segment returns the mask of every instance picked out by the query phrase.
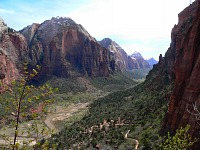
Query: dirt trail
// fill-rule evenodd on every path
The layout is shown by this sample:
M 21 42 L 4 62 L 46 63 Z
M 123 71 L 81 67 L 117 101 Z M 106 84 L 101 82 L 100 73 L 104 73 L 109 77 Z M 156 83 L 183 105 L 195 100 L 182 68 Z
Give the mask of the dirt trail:
M 79 103 L 71 105 L 70 106 L 64 109 L 56 110 L 56 112 L 54 113 L 49 113 L 46 118 L 45 121 L 45 125 L 46 123 L 47 127 L 54 131 L 54 133 L 56 133 L 60 131 L 55 127 L 54 122 L 57 121 L 61 121 L 66 119 L 72 116 L 74 112 L 75 113 L 77 112 L 81 109 L 83 109 L 87 107 L 88 105 L 88 103 Z

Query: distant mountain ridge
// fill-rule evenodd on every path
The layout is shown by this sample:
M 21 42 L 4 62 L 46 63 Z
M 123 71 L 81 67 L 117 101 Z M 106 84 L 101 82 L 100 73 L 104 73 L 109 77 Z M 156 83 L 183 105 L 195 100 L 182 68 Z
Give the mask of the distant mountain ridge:
M 156 61 L 153 57 L 151 58 L 147 60 L 146 60 L 151 66 L 152 68 L 153 66 L 153 65 L 158 63 L 157 59 Z
M 116 42 L 108 38 L 105 38 L 101 41 L 98 42 L 104 47 L 110 50 L 110 52 L 112 52 L 115 58 L 118 65 L 120 66 L 121 70 L 128 70 L 139 69 L 143 69 L 150 68 L 150 64 L 149 66 L 148 61 L 147 63 L 139 52 L 135 52 L 130 56 L 126 53 L 124 49 L 119 46 Z
M 136 68 L 133 69 L 139 69 L 144 68 L 145 69 L 150 68 L 150 67 L 149 63 L 145 60 L 139 52 L 135 51 L 130 57 L 137 62 L 137 64 Z
M 131 56 L 131 58 L 135 59 L 138 58 L 143 58 L 141 54 L 139 52 L 135 51 Z

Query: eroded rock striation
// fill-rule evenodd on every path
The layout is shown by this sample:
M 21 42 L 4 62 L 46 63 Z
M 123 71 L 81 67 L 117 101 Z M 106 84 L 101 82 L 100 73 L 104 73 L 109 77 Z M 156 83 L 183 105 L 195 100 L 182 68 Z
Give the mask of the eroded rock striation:
M 116 65 L 115 60 L 112 54 L 107 49 L 102 47 L 80 24 L 75 23 L 72 19 L 64 17 L 54 17 L 50 20 L 47 20 L 41 24 L 33 24 L 27 27 L 20 31 L 26 38 L 29 46 L 29 55 L 32 61 L 36 64 L 41 64 L 42 68 L 41 76 L 50 75 L 55 75 L 61 77 L 71 77 L 81 75 L 87 75 L 91 77 L 102 76 L 107 76 L 112 73 L 118 70 L 118 66 Z
M 196 0 L 194 3 L 182 11 L 179 15 L 179 22 L 172 30 L 172 40 L 171 45 L 167 52 L 165 56 L 169 60 L 166 62 L 161 56 L 158 65 L 165 64 L 167 63 L 169 67 L 167 71 L 171 77 L 175 79 L 175 83 L 173 92 L 171 96 L 169 104 L 168 111 L 164 120 L 162 130 L 169 131 L 174 131 L 181 126 L 186 126 L 188 123 L 191 127 L 189 133 L 194 137 L 200 138 L 199 130 L 200 131 L 199 109 L 200 103 L 200 35 L 200 0 Z M 194 147 L 194 149 L 200 149 L 200 142 L 197 142 Z

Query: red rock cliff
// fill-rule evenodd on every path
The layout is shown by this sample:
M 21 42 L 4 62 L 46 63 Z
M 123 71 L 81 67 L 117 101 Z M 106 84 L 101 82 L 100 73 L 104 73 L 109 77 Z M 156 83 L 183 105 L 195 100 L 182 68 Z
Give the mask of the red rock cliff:
M 30 52 L 29 53 L 30 58 L 36 63 L 41 64 L 42 68 L 42 73 L 44 77 L 45 74 L 54 75 L 61 77 L 72 77 L 78 75 L 87 75 L 92 77 L 99 76 L 107 76 L 118 69 L 113 56 L 106 48 L 101 47 L 98 43 L 82 26 L 77 24 L 69 18 L 58 17 L 46 21 L 39 25 L 38 24 L 34 24 L 23 29 L 21 32 L 26 38 L 29 45 Z
M 172 94 L 170 100 L 169 104 L 168 111 L 165 118 L 162 129 L 167 130 L 174 131 L 181 126 L 184 126 L 188 124 L 191 126 L 190 133 L 193 137 L 200 138 L 200 121 L 199 119 L 200 115 L 195 108 L 200 109 L 200 50 L 200 0 L 196 0 L 193 4 L 188 7 L 179 14 L 179 21 L 178 25 L 175 25 L 172 31 L 172 41 L 169 53 L 170 58 L 173 60 L 172 54 L 170 57 L 170 52 L 175 54 L 175 62 L 174 66 L 172 60 L 171 71 L 173 71 L 175 75 L 175 86 Z M 193 149 L 200 149 L 200 143 L 197 143 Z
M 4 83 L 8 83 L 13 80 L 19 77 L 19 69 L 22 65 L 23 60 L 24 61 L 28 61 L 28 48 L 26 40 L 23 35 L 22 35 L 18 33 L 12 29 L 6 26 L 6 25 L 0 17 L 0 77 L 1 75 L 0 80 L 3 80 Z

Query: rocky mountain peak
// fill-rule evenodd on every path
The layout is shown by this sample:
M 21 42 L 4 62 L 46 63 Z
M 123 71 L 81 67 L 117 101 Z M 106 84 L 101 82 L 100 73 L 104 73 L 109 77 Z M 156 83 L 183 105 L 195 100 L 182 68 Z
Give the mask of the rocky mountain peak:
M 44 21 L 41 25 L 40 27 L 41 29 L 47 27 L 45 26 L 50 26 L 51 25 L 55 27 L 56 26 L 60 27 L 61 26 L 74 26 L 78 24 L 70 18 L 68 17 L 62 17 L 56 16 L 58 17 L 53 17 L 49 20 Z
M 70 26 L 77 25 L 77 23 L 70 18 L 68 17 L 62 17 L 56 16 L 58 17 L 52 17 L 50 21 L 54 24 L 62 25 L 63 27 L 63 25 L 66 26 Z
M 119 51 L 124 51 L 116 42 L 109 38 L 105 38 L 101 41 L 99 41 L 100 45 L 104 47 L 109 49 L 112 53 L 117 53 Z
M 153 65 L 158 63 L 157 59 L 156 61 L 153 57 L 151 58 L 147 60 L 146 60 L 151 66 L 152 68 L 153 66 Z
M 136 62 L 136 68 L 133 69 L 147 68 L 150 68 L 151 67 L 147 61 L 145 60 L 144 59 L 140 53 L 136 51 L 130 56 L 130 60 Z
M 141 54 L 139 52 L 135 51 L 131 56 L 131 58 L 135 59 L 138 58 L 143 58 Z
M 102 40 L 98 42 L 102 45 L 100 46 L 102 46 L 106 48 L 110 45 L 111 45 L 113 41 L 109 38 L 105 38 Z
M 3 32 L 7 31 L 8 27 L 7 29 L 7 26 L 2 18 L 0 18 L 0 34 L 5 33 Z

